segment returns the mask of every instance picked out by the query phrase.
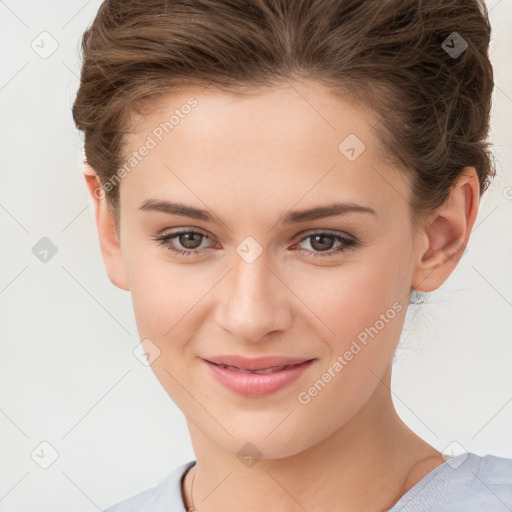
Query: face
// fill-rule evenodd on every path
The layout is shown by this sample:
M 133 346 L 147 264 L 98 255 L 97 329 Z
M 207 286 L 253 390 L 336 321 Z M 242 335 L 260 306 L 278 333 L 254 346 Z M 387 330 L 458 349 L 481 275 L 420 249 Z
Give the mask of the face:
M 368 403 L 389 366 L 401 333 L 420 247 L 412 232 L 408 202 L 411 187 L 403 172 L 387 164 L 367 113 L 318 84 L 302 82 L 291 88 L 288 84 L 244 97 L 208 90 L 192 89 L 168 96 L 152 113 L 140 119 L 136 129 L 126 140 L 127 157 L 137 150 L 137 163 L 120 181 L 120 257 L 112 263 L 124 277 L 117 284 L 130 290 L 139 334 L 154 357 L 151 368 L 168 394 L 203 435 L 233 453 L 250 440 L 267 458 L 280 458 L 301 452 L 338 431 Z M 279 389 L 256 397 L 238 393 L 216 380 L 204 360 L 227 354 L 248 357 L 277 356 L 313 360 L 296 378 Z M 352 205 L 327 215 L 297 214 L 337 203 Z M 165 203 L 177 203 L 209 214 L 188 216 Z M 174 126 L 164 125 L 175 111 Z

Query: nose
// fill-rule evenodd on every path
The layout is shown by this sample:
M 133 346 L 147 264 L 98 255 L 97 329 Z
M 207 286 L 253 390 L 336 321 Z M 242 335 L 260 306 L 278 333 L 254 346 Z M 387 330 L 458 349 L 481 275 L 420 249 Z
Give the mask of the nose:
M 274 269 L 269 266 L 269 261 L 261 254 L 256 260 L 251 263 L 246 262 L 243 258 L 236 256 L 234 262 L 234 266 L 218 291 L 218 303 L 216 311 L 216 320 L 218 325 L 229 332 L 233 337 L 245 343 L 256 343 L 261 341 L 269 334 L 289 329 L 293 318 L 292 293 Z

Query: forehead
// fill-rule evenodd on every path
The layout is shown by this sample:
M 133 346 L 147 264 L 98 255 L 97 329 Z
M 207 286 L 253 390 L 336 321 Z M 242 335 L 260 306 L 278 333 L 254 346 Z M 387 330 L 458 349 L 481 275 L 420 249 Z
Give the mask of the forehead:
M 136 129 L 126 137 L 126 156 L 145 145 L 152 146 L 124 180 L 121 189 L 129 187 L 130 197 L 143 201 L 157 192 L 174 197 L 182 192 L 199 206 L 197 198 L 214 196 L 220 198 L 219 207 L 227 197 L 239 197 L 241 205 L 289 201 L 290 207 L 299 200 L 304 207 L 322 200 L 359 200 L 368 204 L 370 197 L 376 207 L 408 196 L 408 186 L 405 175 L 385 162 L 383 150 L 372 128 L 376 121 L 362 108 L 315 82 L 288 82 L 279 86 L 253 91 L 249 94 L 233 94 L 220 91 L 212 87 L 183 89 L 161 98 L 145 116 L 136 119 Z
M 317 82 L 305 81 L 301 82 L 285 82 L 274 86 L 243 92 L 223 92 L 212 86 L 200 88 L 185 88 L 163 97 L 153 104 L 149 103 L 149 109 L 146 115 L 137 119 L 137 128 L 132 138 L 156 131 L 156 137 L 169 135 L 163 126 L 163 133 L 159 133 L 158 126 L 170 121 L 174 143 L 183 135 L 180 143 L 200 141 L 206 151 L 208 142 L 213 146 L 244 143 L 245 150 L 255 146 L 264 141 L 266 152 L 283 147 L 282 142 L 291 147 L 298 146 L 309 152 L 319 145 L 319 139 L 324 139 L 324 146 L 333 145 L 350 133 L 355 133 L 370 147 L 376 142 L 370 128 L 377 120 L 371 118 L 369 113 L 356 105 L 349 97 L 345 98 Z

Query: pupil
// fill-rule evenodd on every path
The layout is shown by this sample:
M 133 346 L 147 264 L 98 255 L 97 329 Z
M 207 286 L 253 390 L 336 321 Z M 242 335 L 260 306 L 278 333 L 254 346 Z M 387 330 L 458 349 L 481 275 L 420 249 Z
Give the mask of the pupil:
M 182 233 L 179 238 L 180 242 L 185 248 L 189 249 L 193 249 L 197 248 L 200 244 L 200 237 L 202 237 L 202 235 L 195 233 L 187 232 L 189 233 Z M 197 235 L 198 239 L 194 241 L 193 238 Z M 192 238 L 187 238 L 190 237 Z
M 328 250 L 332 248 L 333 242 L 333 237 L 328 235 L 315 235 L 314 237 L 313 235 L 312 247 L 316 250 Z M 328 247 L 322 246 L 322 241 L 326 240 L 324 239 L 330 239 L 331 243 L 327 243 Z M 315 247 L 316 241 L 320 239 L 320 247 Z

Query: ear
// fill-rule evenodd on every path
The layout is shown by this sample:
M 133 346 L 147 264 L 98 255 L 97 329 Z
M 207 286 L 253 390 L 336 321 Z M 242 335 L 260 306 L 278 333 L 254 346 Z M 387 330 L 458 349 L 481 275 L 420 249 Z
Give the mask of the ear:
M 471 167 L 466 167 L 461 172 L 454 185 L 450 194 L 445 203 L 429 216 L 422 228 L 423 243 L 413 275 L 412 287 L 418 291 L 429 292 L 439 288 L 446 280 L 455 268 L 465 251 L 478 211 L 480 195 L 479 182 L 475 169 Z
M 109 277 L 112 283 L 119 288 L 125 290 L 129 290 L 128 281 L 125 269 L 118 233 L 115 224 L 114 217 L 108 206 L 107 200 L 99 178 L 96 172 L 91 168 L 87 166 L 84 172 L 84 175 L 88 189 L 94 205 L 95 219 L 98 231 L 99 241 L 103 260 Z

